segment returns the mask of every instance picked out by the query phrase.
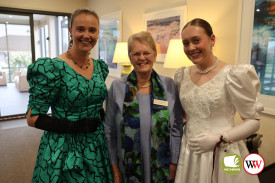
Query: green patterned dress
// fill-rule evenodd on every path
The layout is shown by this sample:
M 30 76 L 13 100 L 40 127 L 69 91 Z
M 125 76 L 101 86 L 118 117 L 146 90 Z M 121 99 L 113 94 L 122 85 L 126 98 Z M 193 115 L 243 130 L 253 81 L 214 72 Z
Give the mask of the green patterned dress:
M 32 108 L 32 116 L 40 114 L 46 114 L 51 106 L 52 116 L 61 119 L 67 119 L 72 121 L 76 121 L 83 118 L 92 118 L 100 116 L 100 111 L 107 91 L 105 80 L 109 72 L 106 63 L 101 60 L 94 60 L 94 71 L 90 80 L 81 75 L 72 69 L 67 63 L 60 59 L 56 58 L 40 58 L 33 64 L 28 67 L 28 73 L 27 77 L 30 87 L 29 94 L 30 92 L 28 110 Z M 111 172 L 103 125 L 101 123 L 95 132 L 74 134 L 56 133 L 45 131 L 41 138 L 32 182 L 61 182 L 102 183 L 113 182 Z

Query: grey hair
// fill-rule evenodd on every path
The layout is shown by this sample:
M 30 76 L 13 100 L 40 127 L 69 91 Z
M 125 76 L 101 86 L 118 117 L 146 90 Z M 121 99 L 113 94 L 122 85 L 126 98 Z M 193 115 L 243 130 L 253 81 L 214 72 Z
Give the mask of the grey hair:
M 132 45 L 134 41 L 137 41 L 141 43 L 146 43 L 151 47 L 153 51 L 157 54 L 157 51 L 155 42 L 150 32 L 146 31 L 143 31 L 136 33 L 132 35 L 128 38 L 128 55 L 130 58 L 130 54 L 132 50 Z

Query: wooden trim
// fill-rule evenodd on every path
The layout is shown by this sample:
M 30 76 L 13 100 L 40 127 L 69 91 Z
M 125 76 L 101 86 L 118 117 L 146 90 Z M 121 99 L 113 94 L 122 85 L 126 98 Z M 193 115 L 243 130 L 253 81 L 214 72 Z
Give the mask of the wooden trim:
M 69 16 L 70 18 L 71 13 L 59 12 L 45 11 L 39 10 L 23 9 L 7 7 L 4 7 L 0 6 L 0 9 L 1 13 L 11 13 L 15 14 L 18 13 L 18 14 L 22 13 L 27 14 L 25 13 L 32 14 L 41 14 L 48 15 L 65 16 Z

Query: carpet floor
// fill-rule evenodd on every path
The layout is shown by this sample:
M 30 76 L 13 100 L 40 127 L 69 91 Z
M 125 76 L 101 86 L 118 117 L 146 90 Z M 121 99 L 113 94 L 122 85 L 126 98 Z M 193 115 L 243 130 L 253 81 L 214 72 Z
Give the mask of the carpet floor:
M 41 137 L 43 132 L 44 131 L 29 127 L 21 127 L 15 128 L 10 129 L 0 130 L 0 183 L 29 183 L 31 182 L 38 149 Z

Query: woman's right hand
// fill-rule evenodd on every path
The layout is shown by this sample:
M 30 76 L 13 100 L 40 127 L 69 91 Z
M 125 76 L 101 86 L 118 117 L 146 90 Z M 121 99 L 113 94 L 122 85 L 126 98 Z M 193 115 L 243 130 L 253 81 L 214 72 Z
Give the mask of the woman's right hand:
M 27 118 L 27 122 L 28 126 L 35 127 L 35 125 L 36 121 L 39 116 L 38 115 L 36 116 L 31 117 L 31 107 L 27 113 L 26 118 Z
M 122 183 L 123 181 L 122 176 L 118 167 L 117 164 L 113 164 L 112 167 L 113 175 L 114 183 Z
M 203 134 L 197 136 L 191 139 L 190 138 L 189 144 L 189 148 L 192 152 L 193 150 L 195 154 L 201 154 L 207 152 L 211 150 L 214 150 L 214 148 L 217 142 L 219 142 L 220 138 L 221 137 L 217 134 L 207 134 L 203 133 Z

